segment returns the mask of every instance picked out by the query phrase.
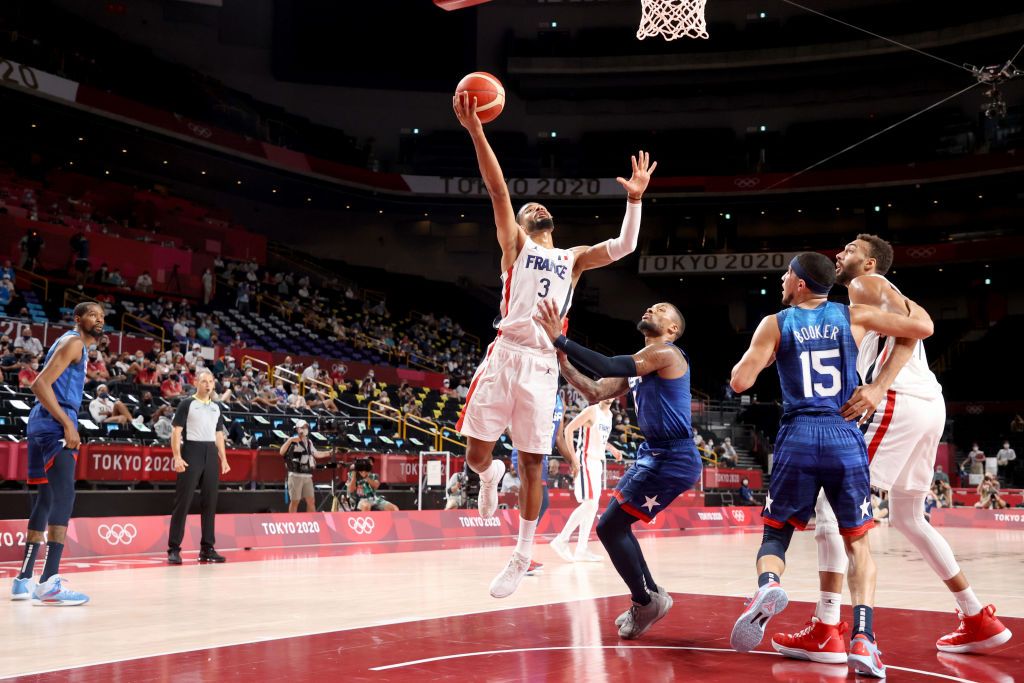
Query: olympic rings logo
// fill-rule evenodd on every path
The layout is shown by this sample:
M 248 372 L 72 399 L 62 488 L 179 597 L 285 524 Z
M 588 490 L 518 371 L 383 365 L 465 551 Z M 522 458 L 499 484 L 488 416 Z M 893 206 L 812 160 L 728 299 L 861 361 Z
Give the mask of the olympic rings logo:
M 118 524 L 107 525 L 103 524 L 98 527 L 97 532 L 100 538 L 111 545 L 129 545 L 138 534 L 136 527 L 133 524 L 129 523 L 124 525 Z
M 760 179 L 756 177 L 738 177 L 734 179 L 734 185 L 739 188 L 746 189 L 754 188 L 760 184 Z
M 740 523 L 744 523 L 746 518 L 744 510 L 734 508 L 731 512 L 732 516 L 736 522 Z
M 922 247 L 920 248 L 909 248 L 906 253 L 910 258 L 919 259 L 929 258 L 935 255 L 936 251 L 935 247 Z
M 199 137 L 206 139 L 212 138 L 212 131 L 208 128 L 198 125 L 192 122 L 188 122 L 187 126 L 190 132 Z
M 348 526 L 356 533 L 362 535 L 367 535 L 372 533 L 375 527 L 375 523 L 372 517 L 350 517 L 348 520 Z

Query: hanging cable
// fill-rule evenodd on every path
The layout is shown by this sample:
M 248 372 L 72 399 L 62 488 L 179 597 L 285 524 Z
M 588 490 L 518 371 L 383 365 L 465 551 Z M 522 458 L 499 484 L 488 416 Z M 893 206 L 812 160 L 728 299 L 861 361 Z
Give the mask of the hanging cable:
M 857 147 L 874 139 L 899 126 L 957 97 L 982 84 L 980 80 L 970 85 L 887 127 L 871 135 L 866 138 L 847 147 L 777 182 L 761 191 L 766 192 L 786 183 L 803 174 Z
M 962 70 L 971 71 L 966 66 L 958 64 L 938 56 L 873 32 L 829 15 L 809 7 L 807 7 L 791 0 L 780 0 L 783 2 L 811 13 L 882 40 L 893 44 Z

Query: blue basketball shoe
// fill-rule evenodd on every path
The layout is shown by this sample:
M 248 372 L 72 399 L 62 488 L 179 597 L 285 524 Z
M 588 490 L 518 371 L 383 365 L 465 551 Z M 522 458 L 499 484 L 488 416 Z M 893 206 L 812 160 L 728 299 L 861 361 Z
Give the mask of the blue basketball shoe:
M 38 584 L 32 595 L 32 604 L 38 606 L 74 606 L 87 603 L 89 599 L 87 595 L 64 588 L 62 584 L 63 578 L 59 575 L 54 575 L 48 581 Z
M 31 577 L 26 579 L 15 578 L 12 583 L 11 596 L 11 601 L 22 601 L 30 599 L 37 584 Z

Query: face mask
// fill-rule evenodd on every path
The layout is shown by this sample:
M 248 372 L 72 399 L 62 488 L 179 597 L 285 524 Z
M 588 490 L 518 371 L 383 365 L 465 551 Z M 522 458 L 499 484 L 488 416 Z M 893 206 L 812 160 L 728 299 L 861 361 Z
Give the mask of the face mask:
M 99 392 L 98 396 L 105 399 L 106 398 L 109 396 L 109 393 L 105 391 L 101 392 Z

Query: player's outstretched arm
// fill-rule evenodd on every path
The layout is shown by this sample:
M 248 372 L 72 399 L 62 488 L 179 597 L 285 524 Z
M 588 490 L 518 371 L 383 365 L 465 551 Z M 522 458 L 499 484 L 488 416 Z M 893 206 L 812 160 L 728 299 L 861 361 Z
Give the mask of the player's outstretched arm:
M 584 375 L 571 364 L 563 351 L 558 354 L 561 374 L 569 384 L 576 388 L 591 403 L 598 402 L 605 399 L 618 397 L 625 394 L 629 390 L 627 378 L 610 378 L 594 380 Z
M 776 317 L 772 315 L 764 317 L 754 334 L 749 347 L 741 359 L 732 370 L 730 382 L 731 388 L 737 393 L 741 393 L 749 389 L 754 383 L 760 372 L 769 366 L 773 361 L 781 338 L 781 334 Z
M 651 175 L 657 166 L 657 162 L 651 163 L 649 153 L 640 150 L 637 155 L 631 157 L 632 173 L 629 181 L 621 177 L 615 178 L 627 192 L 627 206 L 619 236 L 592 246 L 575 248 L 576 256 L 573 275 L 578 275 L 586 270 L 602 267 L 631 254 L 637 248 L 641 217 L 641 199 L 649 183 Z
M 482 178 L 491 199 L 497 233 L 497 238 L 502 251 L 502 272 L 512 266 L 525 240 L 525 233 L 517 223 L 510 196 L 500 165 L 484 134 L 483 127 L 476 112 L 476 98 L 464 92 L 453 96 L 453 109 L 461 125 L 467 129 L 473 142 Z
M 932 335 L 934 331 L 934 325 L 931 319 L 923 309 L 908 299 L 909 315 L 900 315 L 886 312 L 879 308 L 858 304 L 851 305 L 849 310 L 851 324 L 864 330 L 873 330 L 883 335 L 902 338 L 924 339 Z

